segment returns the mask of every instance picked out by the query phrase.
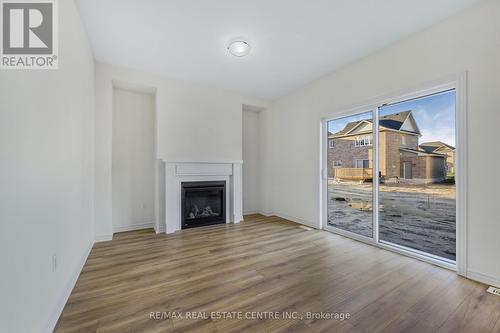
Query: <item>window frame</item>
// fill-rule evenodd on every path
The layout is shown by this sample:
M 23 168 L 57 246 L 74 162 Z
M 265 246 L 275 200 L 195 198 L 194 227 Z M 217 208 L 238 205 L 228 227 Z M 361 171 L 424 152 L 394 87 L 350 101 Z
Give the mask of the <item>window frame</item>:
M 368 159 L 355 159 L 354 164 L 355 168 L 359 168 L 364 169 L 369 168 L 370 160 Z M 368 163 L 368 167 L 365 168 L 364 166 L 364 162 L 367 161 Z M 361 161 L 362 167 L 358 167 L 358 162 Z
M 406 248 L 384 244 L 379 241 L 378 218 L 378 211 L 374 210 L 374 219 L 378 219 L 374 226 L 374 238 L 365 237 L 360 235 L 328 226 L 328 158 L 326 149 L 322 148 L 320 156 L 321 173 L 319 190 L 320 202 L 320 228 L 335 233 L 367 243 L 371 245 L 424 261 L 452 270 L 456 271 L 458 275 L 467 276 L 467 257 L 468 253 L 467 238 L 467 165 L 466 161 L 467 147 L 467 72 L 462 72 L 410 89 L 402 90 L 375 98 L 367 102 L 328 113 L 321 120 L 321 146 L 326 147 L 327 130 L 329 121 L 369 111 L 373 111 L 373 121 L 378 124 L 379 118 L 379 108 L 387 104 L 391 104 L 422 97 L 454 89 L 456 93 L 456 149 L 454 159 L 454 170 L 457 183 L 456 196 L 456 214 L 457 218 L 456 225 L 456 260 L 453 264 L 426 253 L 421 253 L 417 250 L 410 251 Z M 379 130 L 378 126 L 374 126 L 373 135 L 373 161 L 379 161 L 378 140 Z M 378 207 L 378 186 L 374 186 L 374 206 Z M 373 164 L 373 174 L 378 174 L 380 168 L 377 162 Z
M 373 144 L 373 135 L 365 135 L 361 136 L 356 136 L 355 139 L 355 147 L 361 147 L 372 146 Z

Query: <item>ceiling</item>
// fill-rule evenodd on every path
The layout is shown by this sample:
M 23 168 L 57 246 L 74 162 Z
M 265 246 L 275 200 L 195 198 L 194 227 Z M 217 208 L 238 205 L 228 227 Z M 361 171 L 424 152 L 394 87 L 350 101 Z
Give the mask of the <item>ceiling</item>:
M 449 16 L 478 0 L 239 0 L 77 0 L 78 6 L 87 29 L 95 56 L 98 61 L 137 69 L 163 76 L 216 86 L 263 99 L 274 100 L 340 67 L 386 46 L 412 33 L 425 28 Z M 239 37 L 245 38 L 252 47 L 250 54 L 242 59 L 229 55 L 226 48 L 229 42 Z

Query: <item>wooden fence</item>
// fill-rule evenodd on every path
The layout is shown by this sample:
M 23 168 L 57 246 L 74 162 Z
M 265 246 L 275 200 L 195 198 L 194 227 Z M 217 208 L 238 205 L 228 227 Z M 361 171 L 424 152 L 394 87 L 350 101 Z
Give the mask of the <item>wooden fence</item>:
M 347 180 L 369 180 L 373 178 L 373 172 L 372 168 L 335 168 L 334 170 L 334 174 L 335 178 L 342 180 L 342 179 Z

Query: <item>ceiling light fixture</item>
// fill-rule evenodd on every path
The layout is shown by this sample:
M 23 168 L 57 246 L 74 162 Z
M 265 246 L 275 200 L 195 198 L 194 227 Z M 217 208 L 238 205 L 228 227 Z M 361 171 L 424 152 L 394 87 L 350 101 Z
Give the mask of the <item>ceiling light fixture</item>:
M 238 57 L 242 57 L 245 56 L 249 54 L 251 48 L 248 42 L 241 40 L 237 40 L 230 43 L 227 48 L 230 53 L 234 56 Z

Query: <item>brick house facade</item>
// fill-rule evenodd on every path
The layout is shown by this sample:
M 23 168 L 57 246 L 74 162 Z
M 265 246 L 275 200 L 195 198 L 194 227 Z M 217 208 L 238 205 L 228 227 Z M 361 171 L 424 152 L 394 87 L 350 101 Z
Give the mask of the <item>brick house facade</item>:
M 437 182 L 445 179 L 447 168 L 447 155 L 435 152 L 427 152 L 419 146 L 420 131 L 411 111 L 407 111 L 384 116 L 380 118 L 379 145 L 380 174 L 383 179 L 412 179 L 427 182 Z M 336 178 L 340 175 L 344 178 L 349 179 L 349 174 L 359 174 L 356 169 L 367 169 L 371 172 L 373 168 L 373 137 L 371 120 L 362 120 L 346 124 L 344 129 L 336 133 L 329 133 L 328 142 L 328 163 L 329 177 Z
M 452 146 L 440 141 L 436 141 L 434 142 L 427 142 L 420 144 L 420 148 L 429 153 L 434 153 L 443 154 L 447 156 L 446 161 L 446 169 L 448 173 L 455 174 L 455 147 Z

